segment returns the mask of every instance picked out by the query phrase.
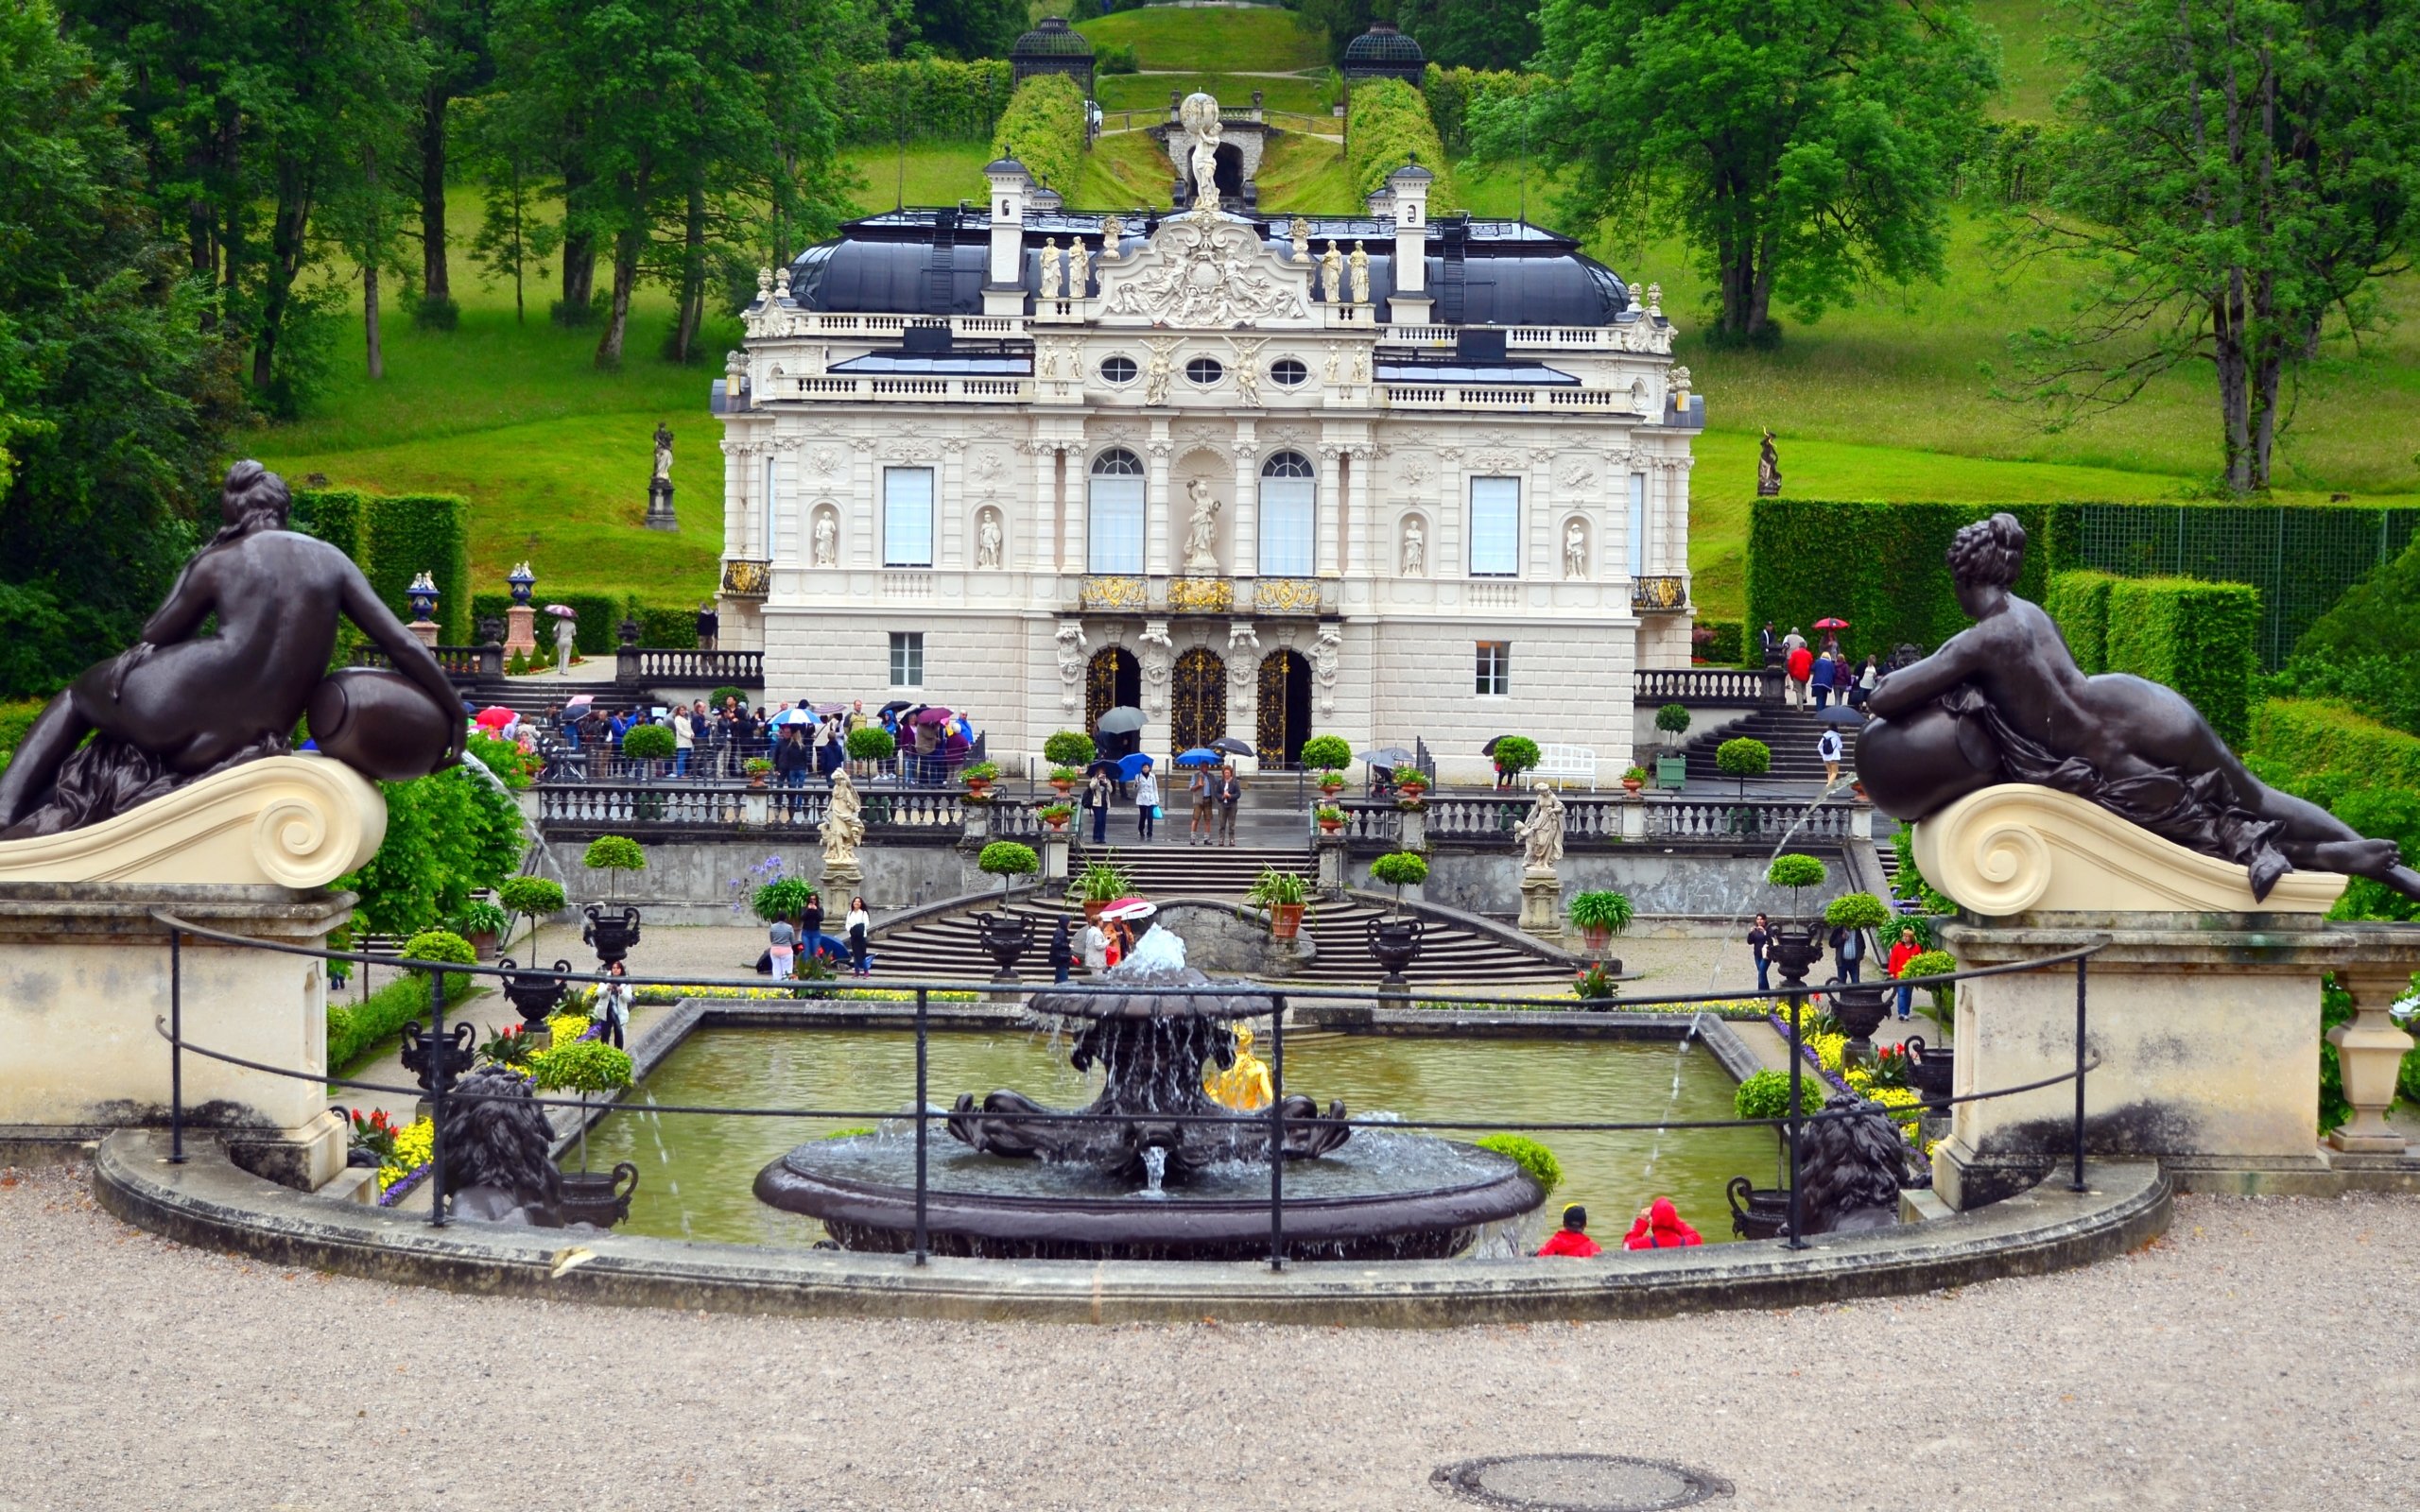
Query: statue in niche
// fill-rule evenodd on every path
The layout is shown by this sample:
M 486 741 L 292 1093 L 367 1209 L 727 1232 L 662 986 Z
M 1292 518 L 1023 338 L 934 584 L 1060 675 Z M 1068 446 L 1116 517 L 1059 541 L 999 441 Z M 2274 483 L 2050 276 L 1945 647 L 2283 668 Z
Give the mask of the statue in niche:
M 1775 437 L 1770 428 L 1765 428 L 1761 441 L 1757 475 L 1757 496 L 1762 497 L 1778 497 L 1782 490 L 1782 475 L 1779 468 Z
M 1213 495 L 1208 480 L 1198 477 L 1188 483 L 1186 490 L 1190 506 L 1188 532 L 1184 547 L 1184 565 L 1187 573 L 1215 575 L 1219 567 L 1215 549 L 1216 518 L 1223 503 Z
M 1339 243 L 1331 239 L 1321 262 L 1322 278 L 1325 300 L 1331 302 L 1344 302 L 1346 294 L 1343 268 L 1343 257 Z
M 1426 544 L 1425 532 L 1421 519 L 1415 515 L 1407 518 L 1404 527 L 1403 561 L 1402 572 L 1407 576 L 1421 576 L 1426 575 Z
M 653 478 L 660 481 L 668 481 L 673 462 L 673 449 L 674 436 L 661 421 L 653 435 Z
M 1588 575 L 1588 558 L 1586 529 L 1582 522 L 1575 518 L 1566 523 L 1564 546 L 1565 575 L 1567 578 L 1585 578 Z
M 819 568 L 837 568 L 837 519 L 830 509 L 817 510 L 813 531 L 813 565 Z
M 1350 277 L 1352 302 L 1362 304 L 1370 302 L 1371 278 L 1369 258 L 1363 243 L 1357 240 L 1350 258 Z
M 995 510 L 986 508 L 978 514 L 976 566 L 979 569 L 994 570 L 1000 568 L 1003 538 L 999 515 Z
M 1066 295 L 1072 299 L 1081 299 L 1089 295 L 1091 273 L 1087 244 L 1080 238 L 1072 238 L 1067 253 Z
M 1565 806 L 1548 784 L 1542 781 L 1534 784 L 1535 800 L 1528 816 L 1513 830 L 1515 840 L 1521 845 L 1525 870 L 1551 872 L 1563 857 Z
M 1054 300 L 1060 297 L 1063 275 L 1063 253 L 1054 237 L 1047 240 L 1040 257 L 1040 276 L 1039 297 L 1044 300 Z
M 1337 344 L 1331 343 L 1327 345 L 1322 369 L 1323 380 L 1327 383 L 1334 384 L 1338 378 L 1340 353 Z
M 0 782 L 0 839 L 28 838 L 97 824 L 202 778 L 261 757 L 285 754 L 305 715 L 318 749 L 377 781 L 405 781 L 459 762 L 466 738 L 460 698 L 430 652 L 379 598 L 357 567 L 332 544 L 285 529 L 291 500 L 282 478 L 248 459 L 230 468 L 221 494 L 222 529 L 189 560 L 164 602 L 127 650 L 90 668 L 47 705 L 26 732 Z M 348 667 L 329 674 L 339 617 L 349 619 L 390 660 L 393 671 Z M 216 634 L 198 633 L 215 617 Z
M 1180 121 L 1191 137 L 1190 169 L 1195 194 L 1194 213 L 1206 217 L 1218 213 L 1220 198 L 1217 183 L 1217 152 L 1221 141 L 1222 126 L 1218 101 L 1206 93 L 1197 92 L 1185 97 L 1180 107 Z
M 1354 349 L 1352 367 L 1352 381 L 1357 384 L 1367 384 L 1371 378 L 1371 351 L 1368 346 L 1357 344 Z
M 2369 877 L 2410 897 L 2420 898 L 2420 873 L 2402 864 L 2395 841 L 2364 837 L 2318 805 L 2276 791 L 2254 778 L 2193 706 L 2174 690 L 2132 675 L 2081 673 L 2054 623 L 2039 607 L 2010 593 L 2022 566 L 2027 535 L 2014 516 L 2001 513 L 1959 530 L 1946 556 L 1961 607 L 1977 622 L 1927 657 L 1886 676 L 1868 701 L 1873 717 L 1858 734 L 1856 769 L 1876 807 L 1904 821 L 1921 820 L 1972 792 L 2000 782 L 2031 782 L 2067 792 L 2197 853 L 2245 866 L 2253 896 L 2263 901 L 2284 874 L 2297 867 Z
M 862 816 L 863 803 L 845 765 L 834 769 L 825 818 L 821 828 L 821 847 L 826 876 L 838 869 L 845 873 L 856 868 L 856 849 L 863 840 L 866 827 Z

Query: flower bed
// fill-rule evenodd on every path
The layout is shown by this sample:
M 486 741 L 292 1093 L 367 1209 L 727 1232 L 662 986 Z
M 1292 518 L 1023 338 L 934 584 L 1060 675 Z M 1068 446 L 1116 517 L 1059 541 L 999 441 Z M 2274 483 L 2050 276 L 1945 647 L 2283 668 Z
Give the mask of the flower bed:
M 1909 1143 L 1921 1153 L 1928 1156 L 1937 1142 L 1925 1139 L 1916 1111 L 1922 1102 L 1917 1092 L 1903 1086 L 1876 1085 L 1872 1070 L 1863 1063 L 1841 1067 L 1848 1037 L 1836 1033 L 1808 1033 L 1802 1037 L 1801 1052 L 1825 1082 L 1836 1091 L 1849 1093 L 1885 1108 Z M 1787 1043 L 1789 1036 L 1789 1021 L 1780 1013 L 1766 1016 Z

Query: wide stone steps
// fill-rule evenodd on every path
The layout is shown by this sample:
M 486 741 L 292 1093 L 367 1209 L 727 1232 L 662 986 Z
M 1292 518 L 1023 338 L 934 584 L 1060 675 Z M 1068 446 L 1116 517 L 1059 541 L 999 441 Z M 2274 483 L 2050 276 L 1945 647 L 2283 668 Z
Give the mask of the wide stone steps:
M 1770 780 L 1821 782 L 1824 769 L 1815 751 L 1824 726 L 1815 718 L 1812 710 L 1785 707 L 1759 709 L 1739 724 L 1694 737 L 1683 747 L 1690 784 L 1733 782 L 1717 766 L 1717 752 L 1721 743 L 1745 736 L 1762 741 L 1772 751 L 1772 766 L 1766 777 Z M 1853 730 L 1843 730 L 1844 767 L 1853 765 L 1855 741 Z

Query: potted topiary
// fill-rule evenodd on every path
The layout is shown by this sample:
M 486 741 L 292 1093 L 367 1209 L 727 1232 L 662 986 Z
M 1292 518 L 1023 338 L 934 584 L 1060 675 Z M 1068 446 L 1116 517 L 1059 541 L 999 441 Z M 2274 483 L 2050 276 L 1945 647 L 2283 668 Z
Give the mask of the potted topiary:
M 1633 903 L 1624 893 L 1614 890 L 1582 891 L 1573 897 L 1569 905 L 1569 915 L 1574 927 L 1580 931 L 1587 949 L 1593 953 L 1601 953 L 1609 945 L 1612 935 L 1625 928 L 1634 917 Z
M 1625 769 L 1620 780 L 1620 784 L 1628 794 L 1634 796 L 1642 790 L 1648 774 L 1643 766 L 1634 765 Z
M 1063 799 L 1081 778 L 1081 773 L 1072 766 L 1061 765 L 1053 768 L 1048 775 L 1047 782 Z
M 868 775 L 868 768 L 891 759 L 896 752 L 897 741 L 889 731 L 876 726 L 867 726 L 850 731 L 846 738 L 846 753 L 859 768 L 857 775 Z
M 636 1186 L 636 1169 L 627 1160 L 609 1174 L 591 1175 L 587 1169 L 585 1100 L 591 1092 L 626 1089 L 632 1085 L 632 1061 L 626 1052 L 596 1040 L 587 1040 L 557 1044 L 529 1057 L 531 1086 L 542 1091 L 576 1091 L 581 1105 L 579 1119 L 580 1171 L 561 1173 L 564 1217 L 606 1227 L 628 1215 L 630 1190 Z M 615 1191 L 627 1172 L 631 1189 Z
M 550 879 L 532 876 L 520 876 L 507 879 L 497 886 L 498 900 L 509 912 L 531 919 L 534 941 L 538 919 L 564 909 L 567 901 L 562 887 Z
M 1656 728 L 1668 738 L 1663 742 L 1667 746 L 1678 744 L 1677 737 L 1685 733 L 1692 722 L 1692 716 L 1685 707 L 1678 703 L 1668 703 L 1659 708 L 1655 720 Z
M 622 754 L 629 760 L 659 763 L 671 759 L 677 751 L 677 738 L 671 730 L 662 725 L 636 725 L 625 732 L 622 742 Z
M 472 943 L 476 960 L 482 962 L 493 961 L 496 955 L 499 936 L 509 927 L 510 919 L 506 912 L 494 903 L 483 901 L 473 901 L 465 905 L 460 915 L 454 922 L 454 931 Z
M 960 774 L 970 795 L 980 798 L 987 795 L 999 775 L 996 764 L 986 761 L 972 764 L 961 769 Z
M 1508 735 L 1495 740 L 1493 757 L 1500 784 L 1515 783 L 1520 774 L 1536 766 L 1541 759 L 1541 751 L 1536 742 L 1525 736 Z
M 775 764 L 768 758 L 757 757 L 749 759 L 743 763 L 743 770 L 749 778 L 751 787 L 761 788 L 766 786 L 769 777 L 775 769 Z
M 1068 891 L 1081 902 L 1087 922 L 1097 922 L 1101 912 L 1111 903 L 1132 893 L 1135 885 L 1131 871 L 1115 864 L 1115 850 L 1108 861 L 1090 861 L 1070 882 Z
M 1003 897 L 1005 901 L 1013 877 L 1031 875 L 1039 870 L 1041 861 L 1030 847 L 1013 841 L 995 841 L 986 845 L 978 856 L 977 867 L 984 873 L 1000 877 L 1003 884 Z
M 610 896 L 618 900 L 618 876 L 621 872 L 645 869 L 647 865 L 644 853 L 637 842 L 627 837 L 608 834 L 599 836 L 591 842 L 584 851 L 583 862 L 591 870 L 603 870 L 609 873 Z
M 1332 804 L 1322 804 L 1315 809 L 1314 816 L 1322 833 L 1335 833 L 1340 830 L 1345 819 L 1346 816 L 1343 810 Z M 1331 791 L 1323 787 L 1322 791 Z
M 1343 769 L 1354 760 L 1350 746 L 1342 737 L 1330 734 L 1312 737 L 1305 742 L 1301 754 L 1302 764 L 1319 773 L 1316 780 L 1322 793 L 1331 797 L 1344 785 Z
M 1271 933 L 1276 938 L 1296 938 L 1310 897 L 1311 885 L 1308 879 L 1298 873 L 1264 867 L 1245 895 L 1245 902 L 1250 905 L 1267 910 L 1270 914 Z
M 1037 816 L 1053 833 L 1063 831 L 1073 816 L 1073 807 L 1063 802 L 1050 804 L 1037 811 Z
M 1096 759 L 1097 747 L 1093 738 L 1080 731 L 1060 730 L 1046 739 L 1043 753 L 1045 760 L 1055 768 L 1082 768 Z
M 1402 913 L 1403 887 L 1422 885 L 1430 871 L 1426 858 L 1414 851 L 1399 850 L 1379 856 L 1372 863 L 1371 873 L 1374 880 L 1392 886 L 1396 894 L 1395 913 Z

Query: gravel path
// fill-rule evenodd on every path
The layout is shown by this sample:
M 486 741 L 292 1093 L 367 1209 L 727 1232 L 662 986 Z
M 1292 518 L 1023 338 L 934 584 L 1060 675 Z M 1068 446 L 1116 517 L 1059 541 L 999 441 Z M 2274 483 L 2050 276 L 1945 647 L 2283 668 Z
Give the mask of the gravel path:
M 1739 1506 L 1824 1509 L 2152 1507 L 2354 1508 L 2411 1504 L 2415 1477 L 2420 1199 L 2180 1199 L 2172 1234 L 2146 1251 L 2089 1270 L 1899 1301 L 1626 1324 L 1394 1332 L 1202 1325 L 1116 1329 L 796 1320 L 624 1311 L 473 1297 L 296 1272 L 179 1247 L 100 1214 L 74 1173 L 0 1175 L 1 1508 L 1445 1508 L 1429 1470 L 1463 1456 L 1564 1450 L 1673 1458 L 1734 1481 Z

